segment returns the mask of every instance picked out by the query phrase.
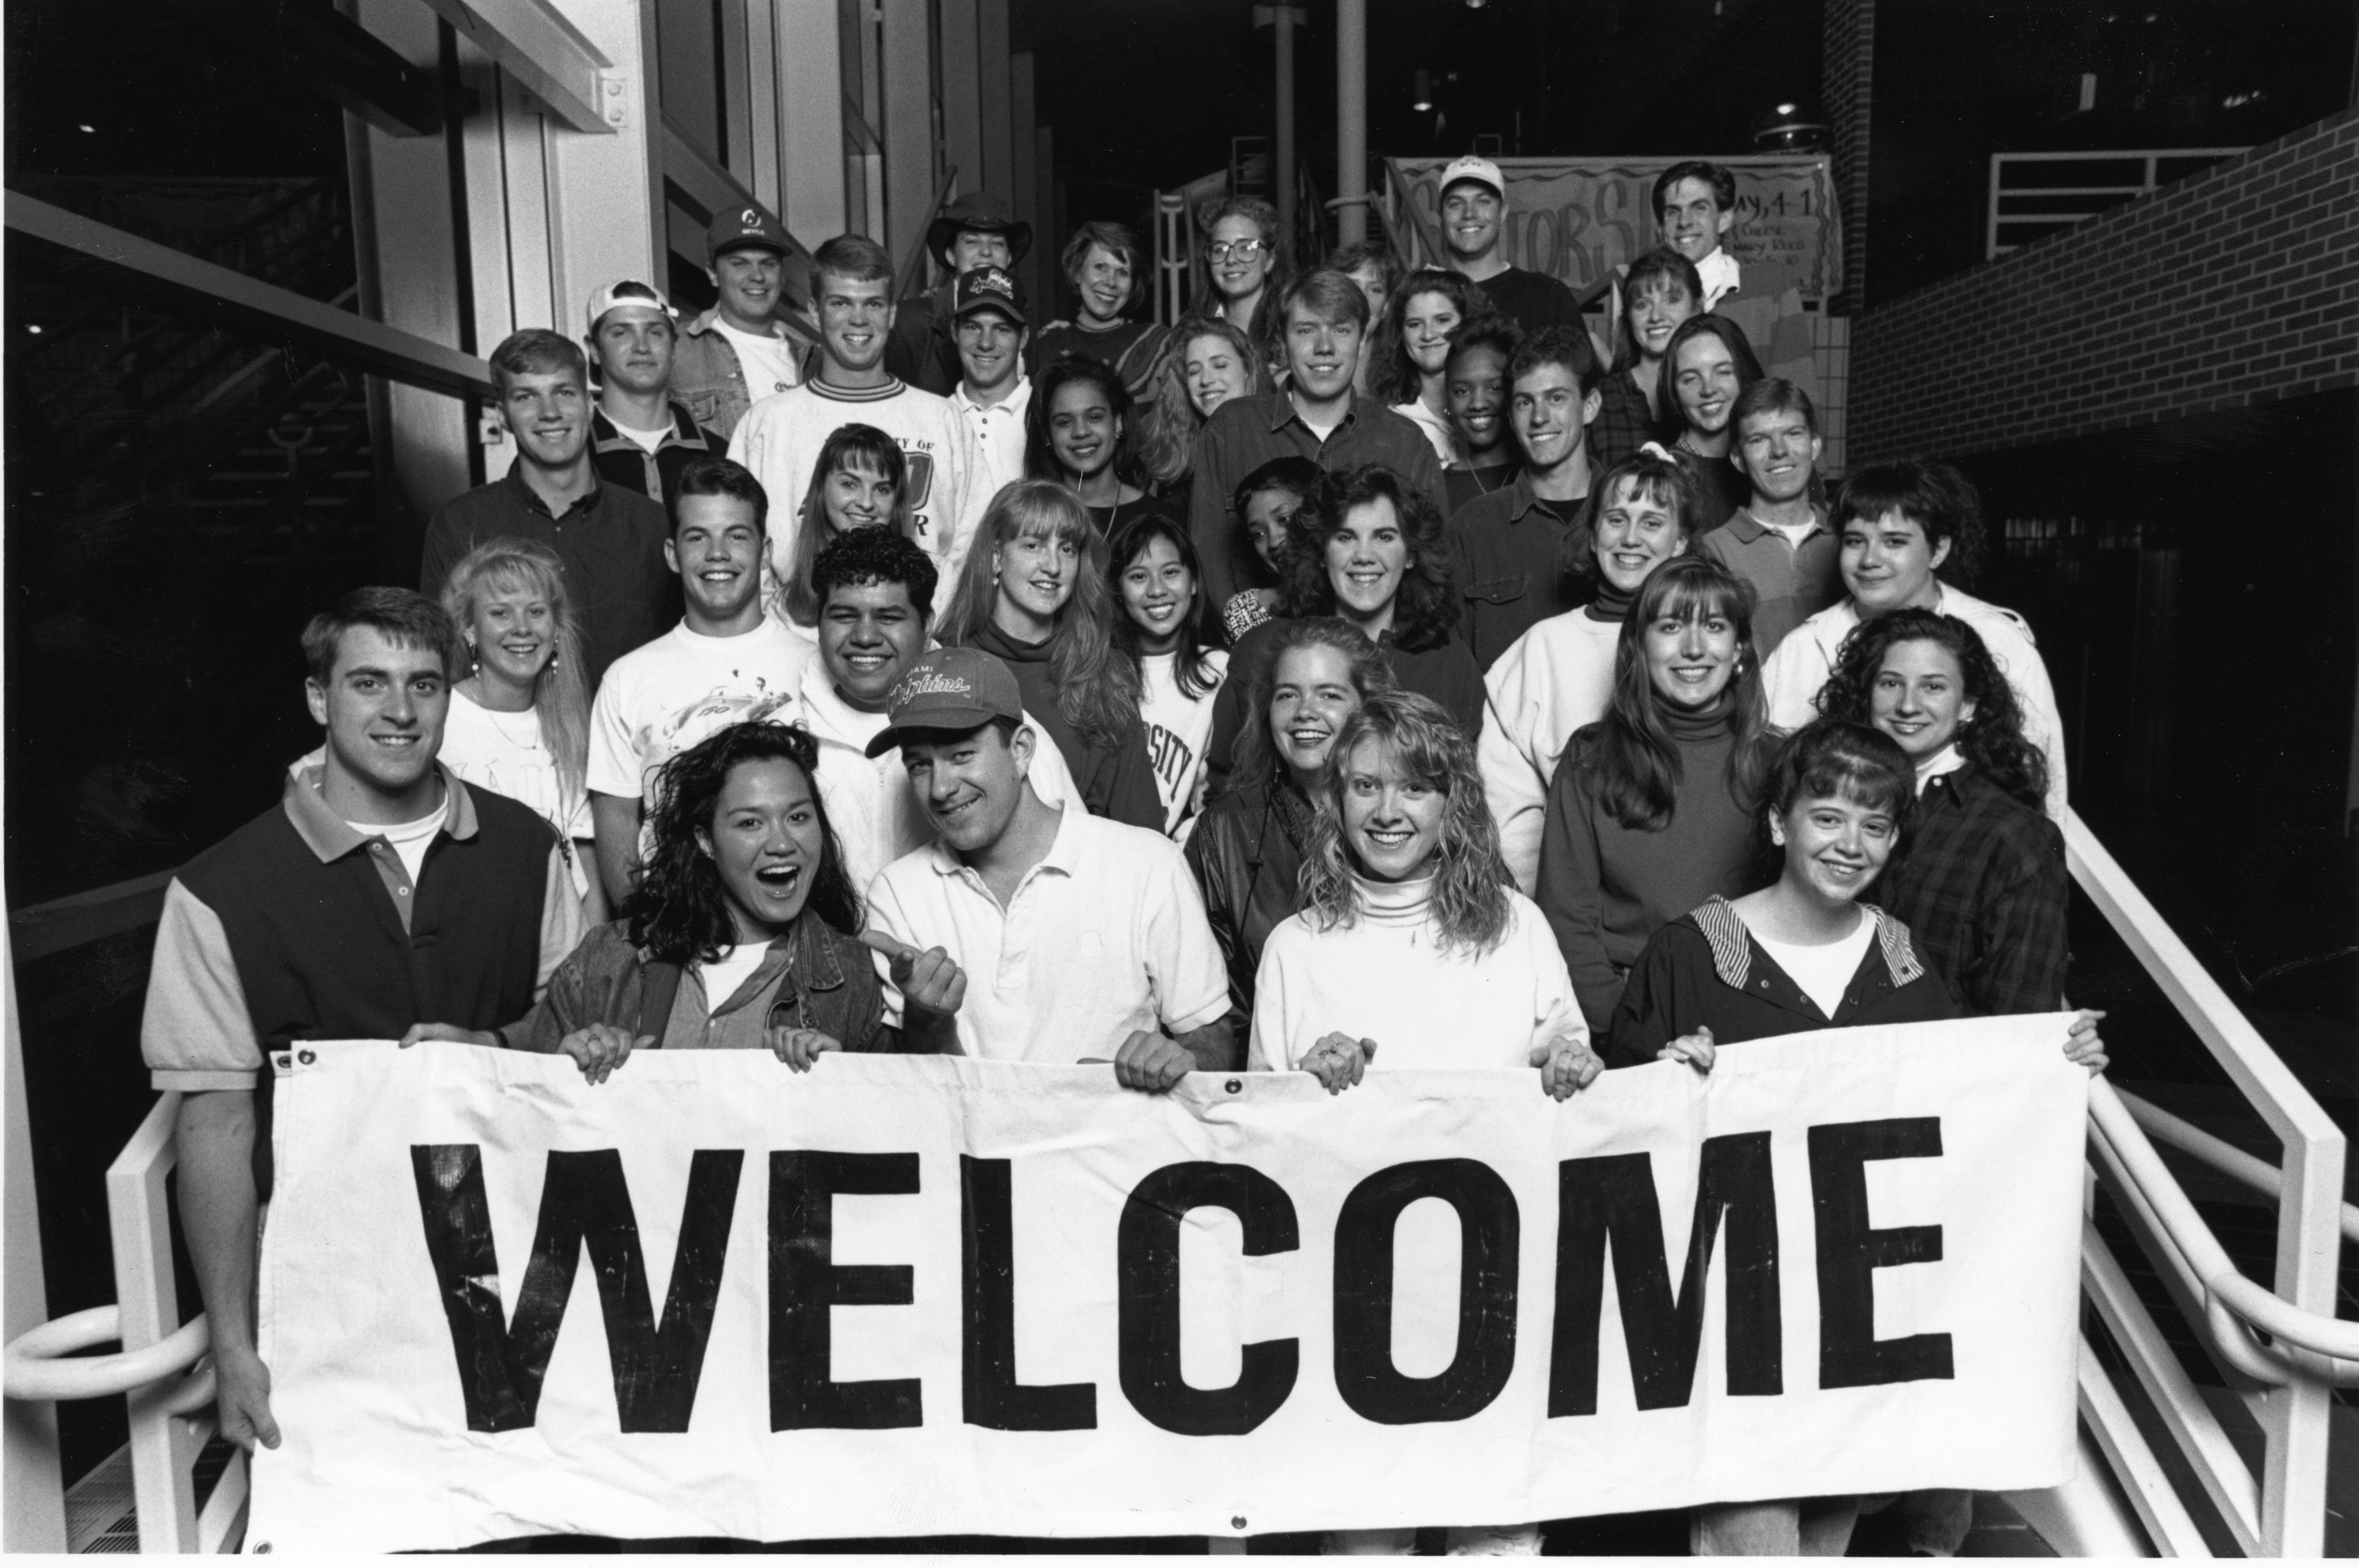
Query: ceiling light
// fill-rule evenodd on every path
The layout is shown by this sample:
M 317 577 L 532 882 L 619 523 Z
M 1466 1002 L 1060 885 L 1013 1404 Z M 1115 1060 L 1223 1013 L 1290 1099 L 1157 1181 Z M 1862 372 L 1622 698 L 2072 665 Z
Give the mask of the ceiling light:
M 1431 71 L 1419 68 L 1413 72 L 1412 108 L 1414 112 L 1422 113 L 1431 112 L 1434 106 Z

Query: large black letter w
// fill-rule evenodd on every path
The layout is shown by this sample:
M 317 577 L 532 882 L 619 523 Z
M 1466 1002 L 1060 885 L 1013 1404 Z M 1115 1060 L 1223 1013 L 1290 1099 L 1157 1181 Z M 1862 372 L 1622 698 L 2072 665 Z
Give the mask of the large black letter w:
M 465 1145 L 412 1145 L 412 1162 L 426 1237 L 452 1340 L 470 1431 L 502 1432 L 532 1426 L 546 1372 L 585 1242 L 598 1287 L 622 1432 L 679 1433 L 687 1430 L 718 1294 L 743 1158 L 742 1150 L 699 1150 L 693 1153 L 683 1217 L 660 1327 L 654 1319 L 638 1231 L 617 1150 L 549 1153 L 534 1243 L 511 1325 L 505 1318 L 479 1147 Z

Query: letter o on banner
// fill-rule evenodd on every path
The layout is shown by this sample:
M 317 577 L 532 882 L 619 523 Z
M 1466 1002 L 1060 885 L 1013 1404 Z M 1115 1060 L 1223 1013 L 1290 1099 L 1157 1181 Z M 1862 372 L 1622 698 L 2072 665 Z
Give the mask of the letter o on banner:
M 1384 1425 L 1456 1421 L 1475 1415 L 1499 1396 L 1512 1373 L 1516 1346 L 1520 1218 L 1513 1193 L 1495 1170 L 1476 1161 L 1460 1158 L 1409 1162 L 1390 1167 L 1365 1179 L 1347 1197 L 1337 1220 L 1333 1285 L 1334 1373 L 1339 1394 L 1363 1418 Z M 1462 1249 L 1457 1338 L 1452 1361 L 1440 1374 L 1421 1379 L 1400 1374 L 1392 1355 L 1395 1228 L 1407 1206 L 1423 1198 L 1437 1198 L 1454 1208 L 1461 1226 Z

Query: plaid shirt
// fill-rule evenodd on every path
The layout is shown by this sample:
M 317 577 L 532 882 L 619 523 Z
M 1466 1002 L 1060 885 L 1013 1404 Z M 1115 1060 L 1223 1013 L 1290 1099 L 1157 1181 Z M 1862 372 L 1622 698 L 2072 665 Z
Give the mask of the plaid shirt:
M 1902 858 L 1876 889 L 1881 904 L 1902 921 L 1972 1013 L 1984 1015 L 2056 1011 L 2061 1007 L 2068 957 L 2068 874 L 2060 830 L 2047 816 L 2012 798 L 1970 764 L 1927 783 Z
M 1668 446 L 1678 434 L 1677 427 L 1667 428 L 1657 421 L 1646 396 L 1638 391 L 1627 371 L 1605 375 L 1599 384 L 1600 409 L 1588 432 L 1593 471 L 1601 475 L 1620 461 L 1635 454 L 1645 442 L 1657 441 Z

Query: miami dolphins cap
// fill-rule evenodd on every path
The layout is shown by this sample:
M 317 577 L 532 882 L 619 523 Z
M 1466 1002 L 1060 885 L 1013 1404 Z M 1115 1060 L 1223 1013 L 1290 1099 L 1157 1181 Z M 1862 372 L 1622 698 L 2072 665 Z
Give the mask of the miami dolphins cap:
M 871 759 L 904 743 L 911 732 L 966 732 L 1000 719 L 1021 722 L 1024 713 L 1020 691 L 1014 675 L 1001 660 L 983 651 L 962 647 L 931 650 L 916 660 L 893 688 L 889 705 L 889 724 L 865 748 Z

